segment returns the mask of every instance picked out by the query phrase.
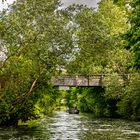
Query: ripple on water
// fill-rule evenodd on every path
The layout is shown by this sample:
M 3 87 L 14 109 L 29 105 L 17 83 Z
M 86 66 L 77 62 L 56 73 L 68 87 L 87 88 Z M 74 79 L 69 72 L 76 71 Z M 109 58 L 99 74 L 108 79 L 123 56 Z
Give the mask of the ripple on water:
M 52 117 L 45 119 L 40 120 L 40 122 L 31 127 L 23 126 L 21 126 L 17 128 L 0 128 L 0 140 L 140 140 L 140 123 L 136 122 L 131 122 L 122 120 L 104 119 L 96 119 L 87 114 L 70 114 L 63 111 L 62 111 L 55 113 Z
M 81 130 L 79 126 L 81 123 L 80 116 L 76 114 L 69 114 L 64 112 L 60 112 L 55 114 L 56 116 L 57 117 L 53 118 L 53 122 L 54 123 L 50 124 L 50 129 L 53 135 L 53 138 L 52 136 L 51 140 L 58 139 L 71 140 L 69 139 L 73 140 L 71 139 L 75 140 L 79 140 L 78 135 L 79 131 Z

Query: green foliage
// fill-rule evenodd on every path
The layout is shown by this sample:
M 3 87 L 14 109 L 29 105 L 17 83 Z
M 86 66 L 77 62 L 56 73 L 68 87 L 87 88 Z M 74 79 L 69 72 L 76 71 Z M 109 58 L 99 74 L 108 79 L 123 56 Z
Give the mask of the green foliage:
M 127 4 L 131 1 L 127 0 L 128 1 L 124 0 L 113 0 L 114 4 L 118 4 L 117 5 L 122 7 L 126 7 L 126 3 Z
M 106 112 L 107 114 L 105 99 L 103 95 L 104 95 L 104 89 L 98 88 L 88 89 L 90 88 L 83 88 L 75 89 L 77 88 L 72 88 L 70 91 L 66 92 L 66 94 L 65 98 L 67 102 L 66 106 L 67 105 L 69 107 L 76 107 L 82 112 L 92 112 L 95 116 L 102 117 L 107 115 Z
M 78 25 L 75 35 L 77 39 L 75 42 L 76 42 L 78 49 L 77 54 L 67 67 L 69 73 L 76 73 L 85 75 L 92 74 L 106 73 L 106 71 L 110 62 L 114 58 L 115 60 L 117 56 L 118 57 L 119 50 L 115 48 L 121 48 L 121 47 L 124 43 L 124 42 L 121 37 L 121 35 L 127 31 L 129 27 L 127 23 L 127 14 L 125 10 L 113 4 L 114 3 L 110 0 L 102 0 L 99 4 L 99 8 L 96 12 L 92 9 L 86 8 L 88 7 L 82 7 L 80 12 L 80 10 L 79 9 L 76 15 L 75 13 L 75 18 L 74 22 Z M 125 53 L 124 57 L 128 57 L 125 55 L 132 56 L 126 50 L 122 50 L 122 55 L 121 53 L 122 58 L 121 57 L 119 61 L 120 61 L 127 58 L 123 58 L 123 53 Z M 117 55 L 115 57 L 111 54 L 113 54 Z M 112 62 L 115 63 L 117 62 Z M 76 65 L 77 67 L 74 66 Z
M 135 57 L 134 66 L 138 69 L 139 69 L 140 63 L 140 49 L 139 47 L 140 43 L 139 38 L 140 40 L 140 1 L 138 0 L 132 0 L 131 4 L 130 2 L 131 8 L 131 13 L 130 11 L 129 21 L 131 25 L 131 27 L 127 34 L 126 35 L 126 39 L 128 42 L 128 43 L 126 48 L 128 49 L 132 49 L 130 50 L 134 53 Z
M 53 75 L 57 74 L 57 68 L 66 64 L 66 59 L 72 52 L 73 47 L 72 38 L 72 34 L 69 27 L 67 27 L 68 21 L 57 9 L 60 3 L 58 0 L 51 0 L 47 1 L 43 0 L 39 1 L 29 0 L 24 1 L 16 1 L 9 9 L 9 11 L 4 11 L 0 12 L 0 38 L 1 42 L 0 52 L 4 52 L 7 56 L 0 63 L 0 101 L 1 99 L 0 108 L 0 125 L 6 125 L 17 124 L 17 121 L 20 119 L 24 121 L 32 117 L 36 112 L 36 105 L 41 110 L 37 112 L 48 114 L 52 111 L 56 103 L 57 98 L 59 98 L 58 91 L 50 86 L 50 80 Z
M 134 57 L 133 53 L 123 47 L 125 43 L 121 35 L 124 34 L 129 30 L 130 24 L 128 24 L 127 14 L 126 8 L 122 7 L 124 5 L 124 1 L 115 1 L 117 5 L 112 2 L 114 1 L 108 0 L 102 0 L 99 5 L 99 8 L 97 12 L 93 11 L 93 10 L 86 7 L 82 7 L 80 12 L 78 9 L 77 16 L 75 13 L 75 23 L 79 24 L 76 32 L 77 38 L 77 45 L 79 49 L 77 54 L 73 60 L 69 64 L 67 67 L 69 73 L 88 75 L 89 74 L 95 74 L 104 73 L 109 75 L 105 77 L 105 93 L 99 99 L 97 94 L 94 90 L 95 93 L 91 95 L 92 92 L 86 89 L 87 90 L 80 91 L 80 94 L 78 94 L 78 104 L 79 108 L 83 111 L 89 111 L 94 112 L 97 116 L 102 108 L 101 104 L 103 100 L 103 109 L 104 113 L 100 116 L 117 117 L 121 115 L 125 117 L 129 114 L 122 113 L 121 109 L 127 112 L 127 108 L 130 102 L 127 102 L 127 99 L 125 95 L 128 87 L 132 88 L 129 84 L 129 73 L 133 73 L 135 71 L 133 68 L 134 61 Z M 140 104 L 133 97 L 132 101 L 133 101 L 138 105 Z M 135 111 L 129 113 L 130 116 L 135 113 L 139 110 Z M 135 22 L 135 24 L 139 22 Z
M 76 107 L 77 106 L 78 96 L 77 98 L 79 91 L 79 90 L 75 88 L 71 88 L 71 90 L 67 92 L 65 92 L 66 106 L 71 107 Z
M 120 114 L 126 118 L 129 119 L 139 119 L 140 113 L 140 100 L 139 102 L 140 94 L 140 89 L 139 85 L 140 83 L 140 75 L 136 73 L 134 74 L 136 75 L 131 75 L 130 77 L 130 81 L 128 85 L 126 86 L 125 90 L 124 94 L 125 93 L 122 97 L 120 102 L 118 104 L 119 109 L 118 112 Z
M 56 106 L 60 104 L 60 100 L 62 97 L 62 95 L 58 89 L 51 87 L 48 86 L 46 89 L 45 87 L 43 88 L 38 90 L 37 93 L 38 94 L 42 96 L 41 98 L 38 98 L 36 104 L 35 103 L 34 113 L 40 115 L 47 115 L 51 113 L 52 113 L 52 112 L 56 107 Z M 35 97 L 33 98 L 36 98 L 36 95 L 34 95 Z
M 116 49 L 109 52 L 109 56 L 108 57 L 110 61 L 108 63 L 105 69 L 105 72 L 111 74 L 109 73 L 114 73 L 118 74 L 116 73 L 123 75 L 130 73 L 133 71 L 133 67 L 132 64 L 133 66 L 134 57 L 132 53 L 129 53 L 131 52 L 125 49 L 120 48 L 116 48 Z
M 86 89 L 81 90 L 81 94 L 79 94 L 78 98 L 79 100 L 78 105 L 81 110 L 81 111 L 86 112 L 92 112 L 95 116 L 102 117 L 100 116 L 105 116 L 105 108 L 106 104 L 103 96 L 104 92 L 104 90 L 99 88 L 88 89 L 84 88 Z
M 106 88 L 105 97 L 108 99 L 121 99 L 122 95 L 124 92 L 124 83 L 123 78 L 122 80 L 120 76 L 116 74 L 111 74 L 113 75 L 108 75 L 110 76 L 106 77 L 104 83 L 105 81 Z
M 0 53 L 4 53 L 6 57 L 0 60 L 0 125 L 13 125 L 17 124 L 18 120 L 26 121 L 28 119 L 32 119 L 35 114 L 42 116 L 51 113 L 60 103 L 60 99 L 65 97 L 67 106 L 72 107 L 76 106 L 83 112 L 93 112 L 96 116 L 117 117 L 120 115 L 125 118 L 139 119 L 140 113 L 139 90 L 140 78 L 135 69 L 136 67 L 139 71 L 140 59 L 140 52 L 139 48 L 140 42 L 140 31 L 139 27 L 140 13 L 140 9 L 139 0 L 134 0 L 130 3 L 131 7 L 130 9 L 126 9 L 126 1 L 122 0 L 100 0 L 98 11 L 81 5 L 73 5 L 64 10 L 59 11 L 58 8 L 60 4 L 60 0 L 42 0 L 38 1 L 32 0 L 18 0 L 7 10 L 0 12 Z M 51 82 L 50 84 L 51 77 L 60 74 L 79 74 L 86 75 L 103 73 L 106 75 L 104 81 L 106 86 L 103 88 L 95 88 L 91 89 L 87 88 L 73 88 L 67 92 L 59 92 L 57 88 L 52 87 Z M 126 41 L 121 35 L 126 34 Z M 129 73 L 136 73 L 133 75 L 129 77 Z M 128 22 L 128 13 L 130 14 Z

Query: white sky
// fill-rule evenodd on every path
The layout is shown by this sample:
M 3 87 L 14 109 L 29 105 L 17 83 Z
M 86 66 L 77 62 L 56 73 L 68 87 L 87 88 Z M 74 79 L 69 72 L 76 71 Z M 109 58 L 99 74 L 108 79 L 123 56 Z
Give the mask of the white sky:
M 97 7 L 97 3 L 101 0 L 61 0 L 62 2 L 63 4 L 64 2 L 64 7 L 70 6 L 69 5 L 74 3 L 78 4 L 82 4 L 86 5 L 90 7 Z
M 0 0 L 0 10 L 2 10 L 2 8 L 6 8 L 7 7 L 7 3 L 11 4 L 11 2 L 12 4 L 14 0 L 7 0 L 6 2 L 2 3 L 2 0 Z
M 69 5 L 74 3 L 78 4 L 82 4 L 86 5 L 90 7 L 97 7 L 97 3 L 101 0 L 61 0 L 62 2 L 63 4 L 64 2 L 64 7 L 70 6 Z M 5 1 L 3 5 L 2 0 L 0 0 L 0 10 L 2 10 L 2 8 L 6 8 L 7 7 L 7 3 L 11 4 L 14 0 L 7 0 L 6 3 Z

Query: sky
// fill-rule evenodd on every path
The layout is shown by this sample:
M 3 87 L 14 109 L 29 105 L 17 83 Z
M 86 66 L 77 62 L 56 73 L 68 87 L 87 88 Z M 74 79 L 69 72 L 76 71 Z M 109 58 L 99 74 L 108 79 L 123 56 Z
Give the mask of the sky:
M 97 3 L 101 0 L 61 0 L 62 3 L 64 3 L 63 7 L 66 7 L 74 3 L 78 4 L 82 4 L 86 5 L 90 7 L 95 7 L 96 9 L 97 5 Z M 12 4 L 14 0 L 6 0 L 8 1 L 3 4 L 2 5 L 2 0 L 0 0 L 0 10 L 2 10 L 2 8 L 6 8 L 7 7 L 7 3 L 11 4 L 11 2 Z
M 90 7 L 95 7 L 96 9 L 97 5 L 97 2 L 98 4 L 99 0 L 61 0 L 62 3 L 64 3 L 64 7 L 66 7 L 74 3 L 78 4 L 82 4 L 86 5 Z

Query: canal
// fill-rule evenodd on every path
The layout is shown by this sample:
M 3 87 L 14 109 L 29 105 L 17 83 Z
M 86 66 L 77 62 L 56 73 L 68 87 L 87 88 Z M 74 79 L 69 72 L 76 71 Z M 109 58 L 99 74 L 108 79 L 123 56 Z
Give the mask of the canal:
M 74 114 L 69 114 L 64 111 L 60 111 L 55 113 L 49 118 L 45 119 L 41 119 L 40 121 L 36 121 L 32 122 L 29 126 L 23 125 L 22 125 L 17 128 L 0 128 L 0 140 L 140 140 L 140 122 L 132 122 L 124 120 L 103 119 L 96 119 L 90 114 L 78 114 L 80 115 Z

